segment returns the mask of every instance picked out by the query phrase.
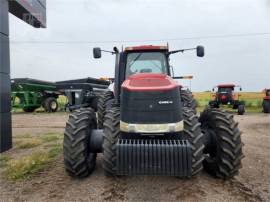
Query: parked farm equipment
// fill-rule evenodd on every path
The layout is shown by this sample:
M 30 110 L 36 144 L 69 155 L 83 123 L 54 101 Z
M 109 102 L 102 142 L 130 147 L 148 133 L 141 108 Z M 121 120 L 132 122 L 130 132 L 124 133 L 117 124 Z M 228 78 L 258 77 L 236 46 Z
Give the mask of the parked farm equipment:
M 108 91 L 108 88 L 110 84 L 110 80 L 101 79 L 97 79 L 88 77 L 88 78 L 79 79 L 73 80 L 69 80 L 56 82 L 57 89 L 63 94 L 67 97 L 68 103 L 67 103 L 65 108 L 69 110 L 69 111 L 73 111 L 75 109 L 83 107 L 92 107 L 96 112 L 97 108 L 97 103 L 100 95 Z
M 219 108 L 221 104 L 222 105 L 228 105 L 232 107 L 233 109 L 237 109 L 239 115 L 243 115 L 245 112 L 245 105 L 244 101 L 240 100 L 240 96 L 242 96 L 238 93 L 239 94 L 234 93 L 235 88 L 238 87 L 241 92 L 242 90 L 242 88 L 233 84 L 221 84 L 219 85 L 218 85 L 211 90 L 214 92 L 216 87 L 217 89 L 216 93 L 215 91 L 214 99 L 209 102 L 209 105 L 214 108 Z
M 186 86 L 180 85 L 179 86 L 181 90 L 181 100 L 183 104 L 184 107 L 188 107 L 193 109 L 195 113 L 197 113 L 196 109 L 197 105 L 195 99 L 193 99 L 193 95 L 190 88 L 191 88 L 191 84 L 190 86 Z M 179 79 L 186 79 L 190 80 L 193 79 L 193 76 L 173 76 L 172 78 L 176 80 Z
M 57 90 L 55 84 L 52 82 L 43 81 L 34 79 L 26 78 L 16 78 L 11 80 L 12 98 L 11 96 L 12 103 L 12 107 L 15 108 L 20 108 L 24 110 L 22 111 L 28 112 L 32 112 L 36 110 L 38 108 L 42 106 L 45 110 L 47 112 L 56 112 L 58 108 L 58 106 L 57 99 L 60 94 Z
M 103 111 L 101 119 L 96 120 L 95 110 L 90 107 L 81 107 L 73 111 L 70 115 L 66 125 L 64 137 L 64 162 L 67 173 L 76 177 L 85 177 L 92 173 L 95 167 L 97 153 L 103 152 L 103 163 L 104 171 L 107 176 L 122 175 L 163 175 L 187 177 L 197 175 L 204 167 L 208 172 L 217 177 L 227 179 L 237 174 L 241 166 L 242 152 L 242 144 L 239 129 L 232 116 L 223 110 L 207 107 L 198 118 L 191 107 L 184 103 L 182 90 L 172 77 L 169 62 L 169 55 L 194 49 L 183 49 L 170 52 L 167 46 L 138 46 L 136 47 L 129 47 L 120 52 L 116 47 L 110 52 L 116 56 L 114 86 L 114 93 L 110 92 L 103 94 L 103 98 L 98 100 L 104 104 L 99 103 Z M 93 48 L 94 58 L 101 58 L 101 48 Z M 204 50 L 203 46 L 198 46 L 196 50 L 199 57 L 204 57 Z M 97 129 L 98 124 L 104 129 Z
M 270 89 L 265 89 L 265 91 L 264 89 L 265 95 L 263 99 L 263 105 L 262 103 L 263 108 L 263 112 L 266 113 L 270 113 Z

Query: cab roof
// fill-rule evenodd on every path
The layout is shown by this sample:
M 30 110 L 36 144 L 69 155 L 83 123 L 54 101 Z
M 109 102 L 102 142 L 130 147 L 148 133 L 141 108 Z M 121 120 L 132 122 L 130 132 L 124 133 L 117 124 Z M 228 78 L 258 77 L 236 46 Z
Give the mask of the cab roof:
M 216 86 L 219 88 L 233 88 L 237 85 L 233 84 L 220 84 Z
M 160 46 L 146 45 L 142 45 L 140 46 L 127 47 L 126 46 L 125 51 L 142 51 L 157 50 L 163 50 L 168 51 L 168 46 Z

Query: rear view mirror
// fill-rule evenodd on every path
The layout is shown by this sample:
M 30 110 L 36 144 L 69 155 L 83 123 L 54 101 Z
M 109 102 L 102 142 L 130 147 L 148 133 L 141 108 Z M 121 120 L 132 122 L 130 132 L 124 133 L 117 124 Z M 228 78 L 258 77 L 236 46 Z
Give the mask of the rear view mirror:
M 242 88 L 240 86 L 240 91 L 242 91 Z
M 93 49 L 93 55 L 95 59 L 101 58 L 101 49 L 98 47 L 94 48 Z
M 214 93 L 214 88 L 212 90 Z
M 204 57 L 204 47 L 202 46 L 197 46 L 196 50 L 197 52 L 197 56 L 200 57 Z

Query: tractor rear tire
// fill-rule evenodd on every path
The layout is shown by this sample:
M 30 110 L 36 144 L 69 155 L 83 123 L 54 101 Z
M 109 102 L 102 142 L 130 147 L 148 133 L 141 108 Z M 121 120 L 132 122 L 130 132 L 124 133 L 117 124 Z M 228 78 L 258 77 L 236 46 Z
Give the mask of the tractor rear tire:
M 52 97 L 48 97 L 44 102 L 44 108 L 46 112 L 56 112 L 58 109 L 58 103 L 56 99 L 57 98 Z
M 263 100 L 263 112 L 266 113 L 270 113 L 270 100 Z
M 106 176 L 113 176 L 115 175 L 116 167 L 116 144 L 118 140 L 120 133 L 120 109 L 118 108 L 113 108 L 109 110 L 108 110 L 105 116 L 104 123 L 104 131 L 103 152 L 103 164 L 104 172 Z
M 106 92 L 101 95 L 100 96 L 98 100 L 97 107 L 98 124 L 98 128 L 101 129 L 103 128 L 104 116 L 105 118 L 107 104 L 109 100 L 113 99 L 114 96 L 112 91 L 108 91 Z
M 238 174 L 241 167 L 241 160 L 244 156 L 242 152 L 242 147 L 243 145 L 241 141 L 241 134 L 238 128 L 238 123 L 233 120 L 233 115 L 229 114 L 224 110 L 212 108 L 207 107 L 202 113 L 199 119 L 201 123 L 202 132 L 203 132 L 208 141 L 207 142 L 204 151 L 205 155 L 205 159 L 203 163 L 205 170 L 210 174 L 216 177 L 224 179 L 228 179 Z
M 36 107 L 23 107 L 23 111 L 29 113 L 27 112 L 31 113 L 29 112 L 34 112 L 36 109 Z
M 203 152 L 204 148 L 203 135 L 201 131 L 200 124 L 198 120 L 198 117 L 195 115 L 193 110 L 184 107 L 183 109 L 184 123 L 184 132 L 183 137 L 188 140 L 191 145 L 192 149 L 192 176 L 196 176 L 194 175 L 199 174 L 203 167 L 202 163 L 204 159 L 204 155 Z
M 245 112 L 245 105 L 241 104 L 238 106 L 238 115 L 243 115 Z
M 66 124 L 64 136 L 64 142 L 63 151 L 65 168 L 67 172 L 70 176 L 82 178 L 87 176 L 93 172 L 95 168 L 96 163 L 96 159 L 97 153 L 90 153 L 89 143 L 91 134 L 91 130 L 96 129 L 96 116 L 94 110 L 90 108 L 83 108 L 75 110 L 70 114 L 69 119 Z
M 195 99 L 194 99 L 191 91 L 187 90 L 180 90 L 180 94 L 182 103 L 183 103 L 183 107 L 191 108 L 195 113 L 196 115 L 196 103 Z

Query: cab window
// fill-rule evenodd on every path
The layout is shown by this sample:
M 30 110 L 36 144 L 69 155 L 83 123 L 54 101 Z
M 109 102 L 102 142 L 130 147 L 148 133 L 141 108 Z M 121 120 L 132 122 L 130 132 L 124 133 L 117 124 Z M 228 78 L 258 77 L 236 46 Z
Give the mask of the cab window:
M 165 54 L 160 52 L 138 52 L 134 53 L 130 53 L 127 55 L 126 72 L 126 78 L 131 75 L 139 73 L 158 73 L 167 74 L 167 63 Z

